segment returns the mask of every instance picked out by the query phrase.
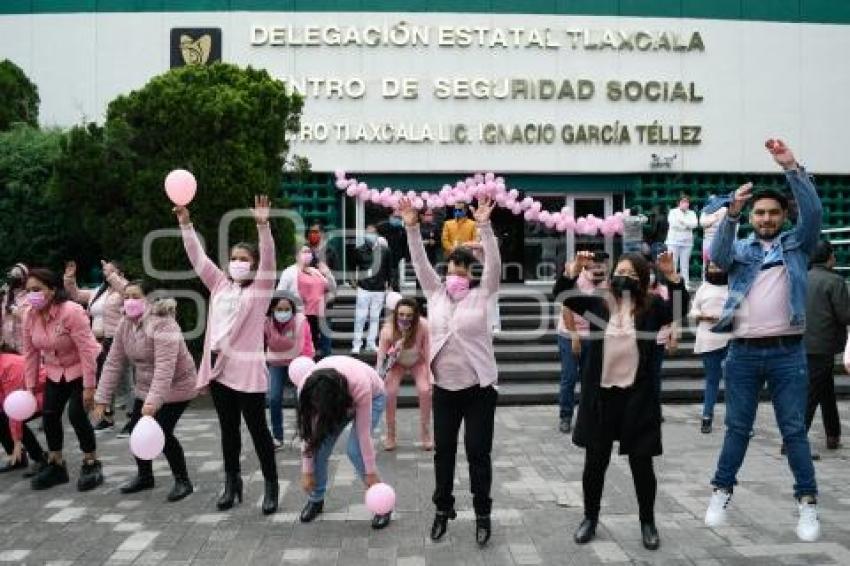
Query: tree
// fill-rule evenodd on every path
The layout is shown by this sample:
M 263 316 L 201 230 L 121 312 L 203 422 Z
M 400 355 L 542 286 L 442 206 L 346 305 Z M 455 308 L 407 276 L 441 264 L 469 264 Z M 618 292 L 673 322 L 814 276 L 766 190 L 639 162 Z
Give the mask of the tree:
M 9 60 L 5 58 L 0 64 L 0 131 L 8 130 L 13 124 L 20 122 L 34 126 L 38 126 L 38 109 L 40 101 L 37 87 L 28 78 L 22 69 Z

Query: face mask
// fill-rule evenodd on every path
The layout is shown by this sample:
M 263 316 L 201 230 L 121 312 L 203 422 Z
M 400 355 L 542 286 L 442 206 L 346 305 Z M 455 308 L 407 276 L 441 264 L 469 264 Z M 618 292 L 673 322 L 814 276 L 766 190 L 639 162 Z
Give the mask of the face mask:
M 683 211 L 687 211 L 689 208 L 689 202 L 687 201 L 681 201 L 678 206 L 679 206 L 679 209 Z
M 612 277 L 611 286 L 612 291 L 617 298 L 621 297 L 628 292 L 632 297 L 636 296 L 639 290 L 639 282 L 631 277 L 616 275 Z
M 450 297 L 455 300 L 461 300 L 468 294 L 470 282 L 468 278 L 456 275 L 448 275 L 446 278 L 446 290 Z
M 402 225 L 402 219 L 398 217 L 389 217 L 389 224 L 395 227 L 398 227 Z
M 124 311 L 125 315 L 131 318 L 138 318 L 144 314 L 146 308 L 145 299 L 125 299 L 123 303 Z
M 319 233 L 312 232 L 308 234 L 307 242 L 312 246 L 317 246 L 321 241 L 321 234 Z
M 377 235 L 372 233 L 366 233 L 364 237 L 365 242 L 370 245 L 374 245 L 377 241 Z
M 711 284 L 720 286 L 728 284 L 728 274 L 723 272 L 706 272 L 706 281 Z
M 411 319 L 397 319 L 397 325 L 399 329 L 403 331 L 407 330 L 411 327 L 412 321 Z
M 292 311 L 274 311 L 273 315 L 276 322 L 283 324 L 287 323 L 291 320 L 293 315 Z
M 26 299 L 29 305 L 38 310 L 42 309 L 47 303 L 45 295 L 43 291 L 33 292 L 27 293 Z
M 248 278 L 251 272 L 251 266 L 250 262 L 234 260 L 229 263 L 228 271 L 231 277 L 236 281 L 242 281 Z
M 301 263 L 304 265 L 309 265 L 312 261 L 313 257 L 312 253 L 308 252 L 304 252 L 300 254 Z
M 453 213 L 455 219 L 460 219 L 465 218 L 466 215 L 464 210 L 455 209 Z

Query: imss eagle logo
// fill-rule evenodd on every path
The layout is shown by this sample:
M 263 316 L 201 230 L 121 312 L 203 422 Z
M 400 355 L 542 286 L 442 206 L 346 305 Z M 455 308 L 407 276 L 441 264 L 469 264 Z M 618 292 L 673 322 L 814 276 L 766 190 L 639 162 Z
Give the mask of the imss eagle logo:
M 170 62 L 171 68 L 179 67 L 187 65 L 204 65 L 221 61 L 222 43 L 221 28 L 172 28 L 170 40 L 171 53 Z

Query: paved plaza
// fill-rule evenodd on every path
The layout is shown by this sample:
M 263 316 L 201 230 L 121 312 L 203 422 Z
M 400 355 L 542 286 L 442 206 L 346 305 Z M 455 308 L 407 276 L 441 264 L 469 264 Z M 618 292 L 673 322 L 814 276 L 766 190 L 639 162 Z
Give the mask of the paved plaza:
M 475 544 L 467 473 L 462 454 L 457 483 L 459 516 L 442 542 L 433 544 L 427 536 L 434 510 L 429 500 L 433 484 L 433 458 L 412 445 L 418 425 L 416 410 L 400 410 L 400 449 L 393 453 L 380 452 L 378 460 L 382 478 L 396 488 L 398 495 L 396 518 L 386 531 L 372 532 L 362 490 L 339 444 L 332 465 L 332 479 L 323 516 L 313 524 L 301 525 L 296 518 L 305 500 L 299 485 L 300 463 L 298 451 L 290 446 L 278 453 L 281 488 L 281 512 L 268 518 L 261 516 L 262 480 L 246 431 L 244 439 L 243 469 L 246 502 L 230 512 L 216 512 L 215 505 L 222 474 L 216 417 L 212 409 L 192 408 L 181 421 L 177 433 L 185 447 L 196 492 L 182 503 L 164 503 L 172 482 L 164 459 L 155 461 L 156 490 L 123 497 L 117 487 L 134 473 L 126 439 L 117 439 L 112 431 L 98 438 L 106 479 L 104 487 L 84 495 L 74 489 L 80 459 L 70 429 L 66 438 L 72 483 L 46 492 L 33 492 L 18 472 L 0 477 L 0 561 L 22 564 L 225 564 L 396 565 L 403 566 L 441 565 L 622 564 L 850 564 L 850 447 L 827 453 L 819 423 L 811 436 L 823 459 L 817 464 L 823 534 L 820 543 L 799 543 L 794 533 L 796 520 L 790 471 L 779 453 L 780 440 L 770 405 L 760 406 L 756 430 L 730 511 L 730 526 L 711 530 L 701 522 L 710 491 L 708 484 L 722 438 L 719 430 L 708 436 L 698 433 L 699 408 L 694 405 L 665 406 L 665 456 L 656 459 L 659 485 L 656 513 L 662 544 L 658 552 L 647 551 L 641 545 L 636 503 L 626 458 L 614 457 L 609 470 L 598 536 L 595 542 L 580 548 L 571 539 L 582 515 L 581 478 L 583 452 L 557 431 L 556 407 L 499 407 L 494 452 L 494 535 L 488 547 L 480 551 Z M 839 405 L 843 418 L 850 414 L 850 402 Z M 292 410 L 287 410 L 288 431 L 292 432 Z

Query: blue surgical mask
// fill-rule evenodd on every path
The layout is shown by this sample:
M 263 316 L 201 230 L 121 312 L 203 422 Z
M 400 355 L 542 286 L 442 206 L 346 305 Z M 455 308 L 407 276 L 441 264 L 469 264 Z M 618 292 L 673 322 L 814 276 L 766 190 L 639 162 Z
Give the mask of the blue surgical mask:
M 454 212 L 454 218 L 456 219 L 460 219 L 465 218 L 466 215 L 464 210 L 455 209 Z
M 293 315 L 292 311 L 274 311 L 273 315 L 276 322 L 281 323 L 279 324 L 284 324 L 290 321 Z
M 393 226 L 398 227 L 402 225 L 402 219 L 394 216 L 389 218 L 389 223 Z
M 370 245 L 374 245 L 377 241 L 377 235 L 372 233 L 365 233 L 364 238 L 365 242 Z

